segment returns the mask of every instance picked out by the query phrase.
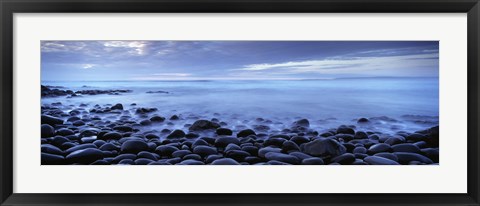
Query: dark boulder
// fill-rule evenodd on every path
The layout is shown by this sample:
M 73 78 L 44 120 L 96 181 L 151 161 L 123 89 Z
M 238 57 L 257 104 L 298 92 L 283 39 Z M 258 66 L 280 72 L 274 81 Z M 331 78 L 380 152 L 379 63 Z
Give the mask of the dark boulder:
M 292 127 L 303 127 L 308 128 L 310 125 L 309 121 L 306 119 L 300 119 L 300 120 L 293 122 Z
M 85 149 L 79 150 L 73 152 L 66 156 L 66 160 L 70 163 L 89 164 L 95 162 L 96 160 L 103 159 L 104 155 L 102 151 L 98 149 L 94 148 L 89 148 Z
M 203 157 L 205 157 L 213 154 L 217 154 L 217 149 L 214 147 L 212 147 L 200 145 L 201 146 L 197 146 L 193 149 L 193 153 L 198 154 Z
M 221 126 L 217 123 L 206 120 L 196 120 L 189 128 L 190 131 L 199 131 L 203 130 L 216 129 L 220 127 Z
M 378 156 L 370 156 L 365 158 L 364 157 L 364 161 L 369 164 L 374 165 L 399 165 L 399 163 L 390 159 Z
M 123 105 L 119 103 L 117 104 L 116 104 L 110 108 L 112 109 L 110 110 L 123 110 Z
M 165 119 L 165 117 L 160 117 L 162 116 L 154 115 L 156 116 L 152 116 L 150 119 L 151 122 L 163 122 Z
M 216 139 L 214 144 L 215 144 L 216 147 L 225 148 L 227 145 L 232 143 L 238 145 L 240 144 L 240 140 L 238 138 L 230 137 L 220 137 Z
M 124 153 L 131 153 L 136 154 L 142 151 L 147 151 L 149 148 L 148 144 L 146 142 L 139 140 L 128 140 L 123 143 L 121 147 L 121 152 Z
M 290 164 L 300 164 L 300 159 L 294 156 L 286 154 L 274 152 L 269 152 L 265 154 L 265 158 L 268 160 L 274 160 Z
M 352 164 L 355 160 L 356 159 L 354 155 L 350 153 L 346 153 L 335 157 L 330 160 L 333 162 L 338 163 L 344 165 Z
M 217 159 L 212 162 L 211 164 L 214 165 L 240 165 L 236 160 L 229 158 L 220 158 L 222 159 Z
M 337 141 L 332 139 L 316 139 L 316 140 L 306 143 L 302 145 L 302 152 L 314 156 L 324 156 L 329 155 L 333 157 L 341 155 L 345 153 L 346 152 L 346 148 L 341 144 Z
M 338 127 L 336 131 L 337 134 L 349 134 L 354 135 L 355 133 L 354 129 L 351 128 L 344 125 L 343 125 L 339 127 Z
M 54 136 L 55 132 L 54 128 L 51 125 L 47 124 L 42 124 L 41 127 L 41 137 L 44 138 L 50 137 Z
M 250 129 L 244 129 L 246 130 L 241 130 L 241 131 L 237 133 L 237 137 L 246 137 L 250 135 L 256 135 L 255 131 L 254 131 Z
M 185 137 L 185 135 L 186 135 L 184 131 L 178 129 L 176 130 L 175 130 L 168 135 L 167 137 L 168 139 L 179 138 Z
M 61 165 L 65 164 L 65 159 L 63 156 L 54 154 L 46 153 L 42 152 L 41 155 L 41 164 L 44 165 Z
M 368 150 L 369 155 L 370 154 L 374 154 L 384 152 L 390 152 L 391 150 L 391 146 L 389 144 L 383 143 L 373 144 Z
M 232 130 L 231 130 L 227 128 L 219 128 L 216 130 L 216 134 L 219 135 L 228 135 L 228 136 L 233 134 Z
M 64 120 L 59 118 L 47 115 L 41 115 L 41 124 L 47 124 L 53 126 L 59 125 L 63 124 Z
M 306 158 L 302 160 L 301 164 L 304 165 L 324 165 L 324 163 L 323 159 L 316 157 L 309 157 L 311 158 Z

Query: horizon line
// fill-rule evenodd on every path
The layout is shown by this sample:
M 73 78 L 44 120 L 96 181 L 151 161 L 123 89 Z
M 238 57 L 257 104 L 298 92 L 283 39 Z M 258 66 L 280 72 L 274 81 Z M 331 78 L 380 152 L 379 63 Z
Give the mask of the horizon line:
M 42 83 L 43 81 L 50 82 L 87 82 L 98 81 L 109 82 L 128 81 L 132 82 L 147 81 L 305 81 L 312 80 L 310 81 L 317 80 L 328 80 L 351 79 L 355 79 L 378 78 L 439 78 L 439 76 L 366 76 L 364 77 L 343 77 L 321 78 L 262 78 L 243 78 L 245 79 L 239 78 L 222 78 L 224 79 L 217 78 L 213 78 L 207 79 L 209 78 L 189 79 L 188 78 L 182 79 L 135 79 L 113 80 L 73 80 L 75 81 L 67 80 L 41 80 Z

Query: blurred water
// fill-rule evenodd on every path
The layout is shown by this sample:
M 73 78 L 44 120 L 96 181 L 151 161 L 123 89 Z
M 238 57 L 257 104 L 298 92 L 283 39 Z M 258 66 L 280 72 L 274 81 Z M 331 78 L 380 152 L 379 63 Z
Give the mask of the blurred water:
M 77 105 L 81 103 L 105 105 L 119 103 L 126 105 L 136 102 L 138 107 L 155 107 L 159 109 L 159 113 L 164 115 L 179 114 L 209 114 L 218 113 L 224 116 L 236 117 L 242 119 L 254 119 L 259 117 L 277 120 L 304 118 L 316 121 L 320 124 L 326 119 L 336 119 L 330 123 L 349 123 L 360 117 L 372 117 L 385 116 L 398 119 L 405 119 L 404 115 L 423 115 L 429 117 L 418 117 L 422 120 L 431 120 L 435 121 L 427 126 L 433 125 L 438 122 L 439 108 L 439 87 L 438 78 L 353 78 L 351 79 L 312 80 L 285 81 L 275 80 L 269 81 L 265 80 L 205 81 L 131 81 L 101 82 L 89 81 L 67 82 L 42 82 L 42 85 L 59 86 L 74 90 L 101 89 L 128 89 L 134 92 L 117 95 L 99 95 L 70 98 L 63 97 L 47 98 L 42 98 L 42 103 L 62 102 L 64 104 L 72 104 Z M 167 91 L 169 94 L 159 93 L 145 93 L 149 91 Z M 328 124 L 324 127 L 332 126 Z

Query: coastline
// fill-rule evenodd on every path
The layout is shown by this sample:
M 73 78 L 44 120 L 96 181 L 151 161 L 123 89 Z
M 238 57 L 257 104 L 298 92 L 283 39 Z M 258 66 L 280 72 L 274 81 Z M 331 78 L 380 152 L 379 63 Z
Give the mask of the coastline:
M 376 124 L 377 119 L 358 117 L 356 124 L 346 123 L 326 131 L 317 131 L 309 119 L 298 119 L 293 122 L 280 122 L 288 127 L 278 131 L 268 125 L 276 123 L 263 117 L 252 120 L 237 120 L 241 122 L 257 122 L 253 124 L 236 125 L 219 116 L 209 119 L 201 118 L 193 114 L 180 114 L 169 116 L 161 116 L 162 112 L 153 107 L 147 108 L 134 105 L 111 104 L 107 105 L 90 105 L 82 103 L 70 106 L 59 103 L 43 104 L 41 131 L 42 165 L 84 164 L 161 165 L 201 165 L 205 164 L 250 165 L 285 165 L 289 164 L 320 165 L 403 165 L 407 164 L 424 165 L 435 165 L 439 163 L 438 126 L 427 127 L 423 130 L 407 132 L 401 131 L 394 134 L 386 134 L 382 132 L 362 129 L 362 125 Z M 105 95 L 110 92 L 98 92 L 99 95 Z

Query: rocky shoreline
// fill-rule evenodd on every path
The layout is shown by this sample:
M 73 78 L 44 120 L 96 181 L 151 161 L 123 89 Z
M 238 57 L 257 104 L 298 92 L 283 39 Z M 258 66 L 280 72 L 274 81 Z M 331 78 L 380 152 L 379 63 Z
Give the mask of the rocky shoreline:
M 66 96 L 67 98 L 78 97 L 82 95 L 97 95 L 101 94 L 118 95 L 121 93 L 127 93 L 132 91 L 130 90 L 80 90 L 76 91 L 70 90 L 63 90 L 63 87 L 54 86 L 42 85 L 41 86 L 41 96 L 44 97 L 51 97 Z
M 231 125 L 219 117 L 204 119 L 191 115 L 180 114 L 165 118 L 158 109 L 138 107 L 134 103 L 127 107 L 119 104 L 101 106 L 84 104 L 76 105 L 64 105 L 59 102 L 42 105 L 41 128 L 41 165 L 63 165 L 67 164 L 90 165 L 204 165 L 208 164 L 215 165 L 435 165 L 439 163 L 439 127 L 435 126 L 427 129 L 410 133 L 401 131 L 394 134 L 386 134 L 379 132 L 359 129 L 356 125 L 342 125 L 327 131 L 319 131 L 311 127 L 309 119 L 300 119 L 290 124 L 289 128 L 278 131 L 271 129 L 268 125 L 272 121 L 257 117 L 255 125 Z M 76 94 L 76 92 L 42 86 L 42 96 L 63 96 Z M 360 125 L 372 124 L 372 118 L 359 118 L 355 124 Z M 187 123 L 176 129 L 168 129 L 182 120 Z M 109 94 L 123 91 L 110 90 L 106 92 L 92 92 L 96 94 Z

